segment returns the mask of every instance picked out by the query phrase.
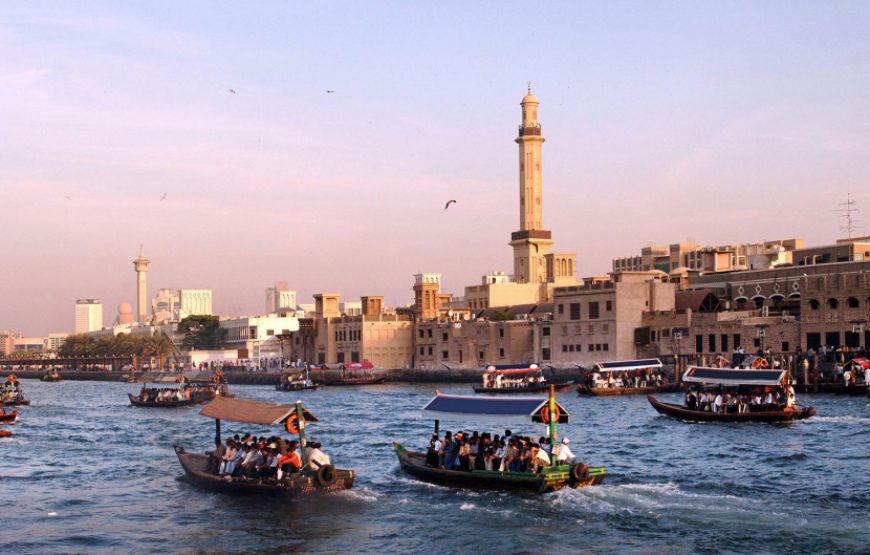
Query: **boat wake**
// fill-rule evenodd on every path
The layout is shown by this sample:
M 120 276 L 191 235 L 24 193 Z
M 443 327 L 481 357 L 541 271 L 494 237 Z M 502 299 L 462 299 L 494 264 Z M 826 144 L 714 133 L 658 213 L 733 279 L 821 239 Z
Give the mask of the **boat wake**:
M 817 416 L 808 420 L 807 423 L 815 424 L 828 423 L 857 425 L 870 423 L 870 417 L 860 416 L 843 415 L 841 416 Z

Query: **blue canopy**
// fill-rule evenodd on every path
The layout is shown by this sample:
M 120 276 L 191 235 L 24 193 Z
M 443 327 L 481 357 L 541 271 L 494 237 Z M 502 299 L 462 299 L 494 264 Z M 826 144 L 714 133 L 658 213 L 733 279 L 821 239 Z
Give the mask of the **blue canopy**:
M 422 410 L 423 415 L 435 419 L 471 420 L 498 423 L 544 423 L 540 413 L 543 407 L 548 406 L 549 401 L 548 397 L 500 397 L 458 396 L 437 394 Z M 569 423 L 569 414 L 564 407 L 556 403 L 559 414 L 558 423 Z
M 641 360 L 620 361 L 602 362 L 596 363 L 595 368 L 601 372 L 628 371 L 649 368 L 661 368 L 663 365 L 659 359 L 639 359 Z
M 782 370 L 738 369 L 720 368 L 690 367 L 682 377 L 683 382 L 690 382 L 736 386 L 741 385 L 753 385 L 780 386 L 784 384 L 786 371 Z

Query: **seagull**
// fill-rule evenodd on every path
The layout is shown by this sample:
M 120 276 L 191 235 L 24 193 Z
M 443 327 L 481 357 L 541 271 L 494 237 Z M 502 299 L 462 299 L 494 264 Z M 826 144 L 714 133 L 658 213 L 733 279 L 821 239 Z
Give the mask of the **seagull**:
M 445 205 L 444 210 L 447 210 L 450 205 L 457 202 L 456 200 L 450 199 Z
M 168 193 L 164 193 L 160 199 L 160 203 L 161 202 L 167 197 Z
M 68 200 L 71 200 L 71 198 L 72 197 L 68 196 L 63 197 Z
M 326 90 L 325 92 L 328 94 L 332 94 L 336 91 L 332 90 Z
M 234 89 L 230 88 L 231 89 L 228 89 L 230 93 L 235 94 L 236 94 L 236 91 Z

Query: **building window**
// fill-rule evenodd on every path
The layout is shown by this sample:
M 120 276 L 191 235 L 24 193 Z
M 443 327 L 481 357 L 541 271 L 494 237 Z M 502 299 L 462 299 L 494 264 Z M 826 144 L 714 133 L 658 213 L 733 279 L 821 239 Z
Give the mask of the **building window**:
M 599 302 L 589 302 L 589 310 L 588 319 L 599 319 Z
M 483 351 L 479 351 L 479 355 L 478 359 L 482 361 L 485 357 L 485 352 Z
M 839 304 L 837 299 L 832 298 L 828 299 L 827 304 L 829 309 L 837 309 Z
M 504 337 L 504 328 L 499 328 L 499 337 Z
M 505 354 L 504 348 L 500 348 L 499 351 L 499 356 L 500 358 L 504 358 Z
M 425 330 L 421 329 L 419 331 L 419 338 L 424 338 L 424 331 Z
M 605 304 L 605 308 L 607 312 L 611 312 L 612 310 L 612 301 L 608 300 Z
M 786 353 L 788 353 L 790 350 L 790 343 L 788 342 L 782 342 L 781 347 L 781 352 Z
M 650 340 L 653 342 L 657 341 L 657 334 L 656 330 L 651 330 L 650 335 Z M 607 325 L 603 326 L 605 333 L 607 330 Z
M 708 339 L 708 348 L 709 346 L 708 352 L 716 352 L 716 335 L 714 334 L 709 334 Z
M 858 299 L 854 297 L 849 297 L 847 301 L 847 304 L 848 308 L 859 308 L 860 304 Z
M 728 335 L 726 334 L 721 334 L 721 348 L 723 353 L 725 353 L 729 350 L 728 345 Z
M 274 330 L 270 329 L 267 329 L 266 334 L 268 336 L 274 336 Z
M 568 346 L 568 350 L 569 352 L 573 352 L 575 351 L 575 347 L 573 344 Z
M 582 345 L 580 344 L 575 344 L 576 352 L 581 352 L 582 350 Z
M 448 340 L 448 332 L 447 334 L 446 332 L 442 334 L 442 340 L 445 342 L 449 341 Z
M 548 326 L 546 326 L 542 328 L 542 335 L 545 337 L 549 337 L 551 334 L 551 328 Z
M 809 302 L 809 308 L 812 310 L 817 310 L 820 308 L 820 304 L 818 300 L 812 298 Z
M 449 352 L 447 351 L 442 351 L 442 359 L 449 359 Z
M 609 325 L 607 324 L 603 324 L 602 327 L 602 332 L 604 333 L 608 333 L 609 331 Z
M 434 347 L 430 346 L 428 348 L 428 355 L 431 356 L 433 355 L 433 348 Z
M 425 347 L 421 346 L 420 349 L 420 354 L 421 356 L 425 354 Z
M 337 361 L 340 365 L 341 364 L 345 362 L 345 354 L 344 352 L 341 352 L 337 353 Z
M 558 314 L 564 314 L 564 304 L 558 304 Z
M 741 338 L 740 334 L 733 334 L 733 343 L 734 349 L 736 349 L 741 346 Z
M 351 361 L 352 363 L 356 363 L 360 362 L 359 352 L 351 352 Z
M 695 338 L 695 343 L 696 353 L 703 353 L 703 336 L 701 335 L 696 335 Z
M 593 352 L 594 350 L 594 345 L 592 344 L 588 344 L 588 352 Z
M 603 343 L 603 350 L 605 351 L 609 351 L 609 344 L 605 343 L 604 345 Z
M 562 352 L 568 352 L 568 346 L 567 344 L 563 344 L 562 347 Z
M 542 351 L 542 356 L 543 360 L 548 361 L 550 360 L 551 356 L 550 352 L 550 348 L 543 348 Z
M 574 320 L 579 320 L 581 317 L 580 303 L 570 303 L 569 308 L 570 313 L 569 314 L 569 319 Z
M 434 337 L 433 336 L 433 331 L 430 327 L 427 331 L 427 336 L 430 338 Z

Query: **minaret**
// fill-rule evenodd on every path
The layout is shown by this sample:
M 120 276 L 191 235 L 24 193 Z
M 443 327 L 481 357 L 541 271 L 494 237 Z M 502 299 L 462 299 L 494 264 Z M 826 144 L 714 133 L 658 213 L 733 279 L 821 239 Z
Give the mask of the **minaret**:
M 134 266 L 137 276 L 137 322 L 143 325 L 148 323 L 147 314 L 147 273 L 149 269 L 150 260 L 145 258 L 143 252 L 143 247 L 141 244 L 138 258 L 133 261 Z
M 512 233 L 510 244 L 514 251 L 514 280 L 519 283 L 543 283 L 548 278 L 544 258 L 553 242 L 551 238 L 551 232 L 543 229 L 542 220 L 542 145 L 544 141 L 537 113 L 539 102 L 532 92 L 529 84 L 528 92 L 521 102 L 522 112 L 522 122 L 519 128 L 519 136 L 514 140 L 519 146 L 520 221 L 520 230 Z

